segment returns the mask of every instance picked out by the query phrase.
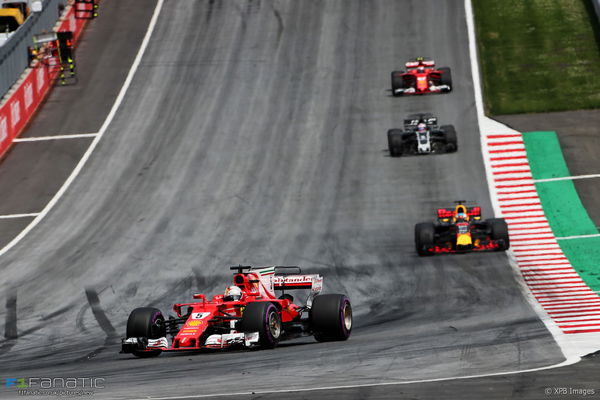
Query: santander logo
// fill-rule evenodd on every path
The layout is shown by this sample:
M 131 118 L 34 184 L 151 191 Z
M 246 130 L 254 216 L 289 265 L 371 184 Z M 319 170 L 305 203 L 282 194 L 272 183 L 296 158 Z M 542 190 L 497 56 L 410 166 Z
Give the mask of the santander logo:
M 312 276 L 306 275 L 301 275 L 297 276 L 289 276 L 285 277 L 279 276 L 273 278 L 273 283 L 276 284 L 283 284 L 281 283 L 290 284 L 311 283 L 312 283 Z

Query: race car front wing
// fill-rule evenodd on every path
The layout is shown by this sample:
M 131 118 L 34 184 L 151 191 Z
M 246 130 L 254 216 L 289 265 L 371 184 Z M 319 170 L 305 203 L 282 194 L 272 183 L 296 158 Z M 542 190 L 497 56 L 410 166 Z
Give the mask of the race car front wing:
M 430 85 L 427 90 L 423 91 L 417 91 L 414 87 L 406 88 L 399 88 L 394 90 L 394 94 L 423 94 L 428 93 L 449 92 L 452 88 L 448 85 Z
M 156 350 L 167 351 L 188 350 L 211 349 L 216 349 L 227 348 L 235 346 L 251 347 L 259 343 L 259 332 L 244 333 L 240 332 L 234 332 L 226 334 L 215 334 L 208 336 L 203 345 L 194 348 L 184 347 L 174 348 L 170 346 L 167 338 L 163 337 L 156 339 L 150 339 L 143 337 L 134 337 L 122 339 L 122 346 L 121 353 L 128 353 L 149 351 Z

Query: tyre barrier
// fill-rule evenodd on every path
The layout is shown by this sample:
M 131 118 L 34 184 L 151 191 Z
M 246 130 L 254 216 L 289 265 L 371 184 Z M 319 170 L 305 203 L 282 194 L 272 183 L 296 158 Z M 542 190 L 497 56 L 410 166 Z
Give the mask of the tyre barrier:
M 0 104 L 0 159 L 4 156 L 12 145 L 14 139 L 19 136 L 49 92 L 58 73 L 56 69 L 42 63 L 38 63 L 33 67 L 26 69 L 21 78 L 8 93 Z M 74 7 L 70 6 L 65 9 L 63 17 L 56 24 L 54 31 L 73 31 L 73 41 L 77 42 L 87 21 L 86 19 L 76 18 Z

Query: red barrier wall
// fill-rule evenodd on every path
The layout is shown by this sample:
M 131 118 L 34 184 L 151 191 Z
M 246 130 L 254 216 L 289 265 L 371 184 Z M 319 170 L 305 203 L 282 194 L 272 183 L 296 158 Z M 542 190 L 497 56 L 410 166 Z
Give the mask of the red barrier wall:
M 18 137 L 48 93 L 50 89 L 58 71 L 55 69 L 51 72 L 48 66 L 40 63 L 37 67 L 28 69 L 24 76 L 16 85 L 13 92 L 0 108 L 0 158 L 4 155 L 10 147 L 14 138 Z M 74 35 L 74 40 L 77 41 L 81 34 L 87 20 L 75 18 L 75 11 L 73 7 L 69 7 L 58 27 L 58 31 L 72 31 Z

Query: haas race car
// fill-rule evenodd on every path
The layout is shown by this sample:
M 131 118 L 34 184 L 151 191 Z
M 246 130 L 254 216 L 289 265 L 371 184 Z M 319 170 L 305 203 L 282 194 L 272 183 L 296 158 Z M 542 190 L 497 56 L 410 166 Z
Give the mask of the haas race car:
M 417 253 L 421 256 L 428 256 L 443 253 L 460 253 L 474 251 L 503 251 L 508 249 L 510 245 L 507 224 L 503 218 L 494 218 L 485 220 L 481 220 L 481 210 L 479 206 L 469 207 L 465 206 L 463 201 L 456 201 L 457 205 L 453 208 L 443 208 L 437 209 L 437 223 L 426 222 L 416 224 L 415 229 L 415 242 Z
M 434 60 L 426 60 L 421 56 L 412 61 L 405 63 L 406 71 L 392 71 L 391 76 L 392 96 L 397 96 L 417 94 L 450 92 L 452 89 L 452 82 L 451 71 L 449 67 L 443 67 L 436 69 Z
M 442 153 L 455 152 L 457 149 L 457 138 L 454 126 L 450 125 L 446 125 L 438 127 L 437 122 L 437 118 L 430 114 L 423 113 L 410 115 L 404 120 L 404 130 L 396 129 L 392 129 L 388 131 L 388 147 L 391 157 L 396 157 L 406 154 L 419 154 Z
M 224 295 L 215 295 L 210 300 L 203 294 L 194 294 L 195 302 L 175 304 L 173 310 L 176 316 L 165 318 L 159 309 L 148 307 L 133 309 L 127 321 L 126 338 L 122 340 L 122 353 L 131 353 L 139 357 L 156 357 L 163 351 L 218 349 L 237 347 L 273 348 L 282 340 L 311 335 L 318 341 L 340 341 L 349 339 L 352 327 L 352 308 L 349 300 L 344 294 L 321 294 L 323 278 L 319 275 L 303 275 L 299 267 L 267 267 L 255 269 L 249 266 L 230 267 L 234 272 L 233 285 L 227 288 Z M 299 289 L 310 290 L 304 306 L 295 304 L 293 296 L 287 292 Z M 276 290 L 281 294 L 276 297 Z

